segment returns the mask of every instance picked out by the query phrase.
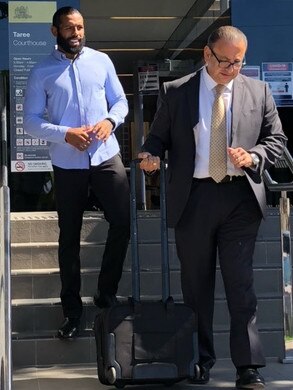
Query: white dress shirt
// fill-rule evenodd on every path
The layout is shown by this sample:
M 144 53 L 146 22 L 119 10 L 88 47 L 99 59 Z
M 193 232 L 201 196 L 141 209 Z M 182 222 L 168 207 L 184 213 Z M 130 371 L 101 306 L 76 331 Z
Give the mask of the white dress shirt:
M 199 101 L 199 122 L 194 128 L 194 133 L 196 148 L 195 163 L 194 178 L 204 178 L 209 177 L 209 163 L 210 141 L 210 133 L 212 112 L 212 108 L 215 97 L 214 88 L 217 84 L 209 75 L 205 67 L 203 67 L 200 76 Z M 232 103 L 232 94 L 233 80 L 226 84 L 223 94 L 223 97 L 226 110 L 227 136 L 227 148 L 231 143 L 231 131 L 232 113 L 231 109 Z M 227 174 L 232 176 L 235 175 L 241 175 L 244 173 L 239 169 L 235 168 L 228 158 L 227 161 Z

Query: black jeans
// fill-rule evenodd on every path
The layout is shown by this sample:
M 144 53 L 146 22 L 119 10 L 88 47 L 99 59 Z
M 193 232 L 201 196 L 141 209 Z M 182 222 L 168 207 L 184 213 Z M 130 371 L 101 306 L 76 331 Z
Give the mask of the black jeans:
M 83 214 L 87 204 L 89 188 L 90 185 L 93 192 L 104 211 L 105 218 L 110 223 L 98 282 L 98 290 L 104 294 L 116 294 L 122 273 L 123 265 L 127 250 L 130 234 L 129 199 L 129 186 L 127 176 L 119 154 L 97 166 L 93 166 L 88 169 L 64 169 L 54 166 L 55 193 L 59 227 L 60 231 L 59 238 L 59 248 L 58 252 L 61 282 L 61 299 L 64 317 L 80 317 L 82 313 L 82 303 L 80 295 L 81 280 L 80 271 L 80 236 Z

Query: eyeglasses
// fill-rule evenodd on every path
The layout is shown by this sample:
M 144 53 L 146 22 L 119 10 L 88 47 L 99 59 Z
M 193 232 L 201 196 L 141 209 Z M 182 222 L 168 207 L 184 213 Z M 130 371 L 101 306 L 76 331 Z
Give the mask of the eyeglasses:
M 246 64 L 245 59 L 245 58 L 241 61 L 237 61 L 233 63 L 229 61 L 219 60 L 219 59 L 211 47 L 209 47 L 213 55 L 216 59 L 218 62 L 218 66 L 223 69 L 228 69 L 231 67 L 236 68 L 234 69 L 239 69 Z

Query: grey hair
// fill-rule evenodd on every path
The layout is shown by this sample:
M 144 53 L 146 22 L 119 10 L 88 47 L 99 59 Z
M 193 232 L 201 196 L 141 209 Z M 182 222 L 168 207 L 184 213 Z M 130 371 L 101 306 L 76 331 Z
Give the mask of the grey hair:
M 208 40 L 207 45 L 212 48 L 217 41 L 221 39 L 228 41 L 242 41 L 245 43 L 246 49 L 248 44 L 248 43 L 246 35 L 240 30 L 237 28 L 232 26 L 226 25 L 220 27 L 212 32 L 208 38 Z

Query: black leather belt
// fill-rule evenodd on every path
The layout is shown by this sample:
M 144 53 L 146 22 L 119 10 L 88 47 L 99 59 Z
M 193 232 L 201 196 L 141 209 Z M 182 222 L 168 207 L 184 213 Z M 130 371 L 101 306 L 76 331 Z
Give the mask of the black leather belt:
M 246 176 L 233 176 L 227 175 L 217 184 L 233 182 L 237 181 L 241 181 L 246 180 Z M 215 182 L 211 177 L 208 177 L 204 178 L 193 178 L 193 181 L 198 182 L 211 182 L 215 183 Z

